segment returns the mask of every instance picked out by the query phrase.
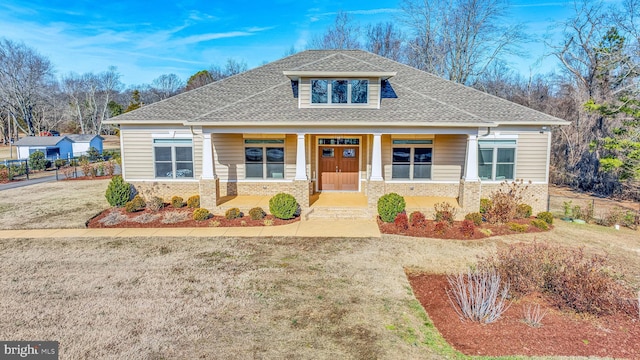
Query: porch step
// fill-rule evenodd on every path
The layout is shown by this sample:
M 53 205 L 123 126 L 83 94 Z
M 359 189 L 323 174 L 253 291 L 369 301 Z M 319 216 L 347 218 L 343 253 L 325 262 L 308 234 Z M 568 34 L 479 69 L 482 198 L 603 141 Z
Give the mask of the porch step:
M 364 219 L 368 220 L 373 218 L 374 216 L 369 209 L 360 207 L 355 208 L 347 207 L 315 207 L 310 209 L 303 215 L 305 220 L 310 220 L 314 219 L 321 220 L 349 220 Z

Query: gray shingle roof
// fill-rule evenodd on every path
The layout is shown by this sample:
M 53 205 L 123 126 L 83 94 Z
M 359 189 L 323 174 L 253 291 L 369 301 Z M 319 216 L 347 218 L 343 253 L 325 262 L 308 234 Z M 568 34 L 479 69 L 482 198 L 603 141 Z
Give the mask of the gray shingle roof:
M 104 139 L 101 136 L 93 134 L 67 134 L 69 135 L 64 135 L 73 141 L 74 142 L 89 142 L 94 139 L 92 138 L 99 137 L 100 139 Z
M 65 139 L 68 140 L 66 136 L 28 136 L 20 139 L 14 144 L 17 146 L 54 146 Z
M 489 126 L 503 124 L 538 124 L 542 125 L 565 124 L 565 121 L 468 87 L 463 86 L 380 56 L 360 50 L 308 50 L 225 79 L 115 117 L 107 122 L 116 124 L 139 123 L 156 124 L 169 123 L 213 125 L 241 125 L 258 123 L 264 126 L 273 125 L 340 125 L 439 126 Z M 388 80 L 397 98 L 382 98 L 380 109 L 334 108 L 298 109 L 298 99 L 293 96 L 290 81 L 282 71 L 303 71 L 364 72 L 396 72 L 396 76 Z

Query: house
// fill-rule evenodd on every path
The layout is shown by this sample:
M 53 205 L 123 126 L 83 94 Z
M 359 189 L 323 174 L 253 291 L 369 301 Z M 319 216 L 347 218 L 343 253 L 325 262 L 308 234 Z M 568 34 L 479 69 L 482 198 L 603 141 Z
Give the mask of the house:
M 18 159 L 24 159 L 29 158 L 29 155 L 37 151 L 44 152 L 46 159 L 53 160 L 60 158 L 67 158 L 73 155 L 73 141 L 66 136 L 27 136 L 18 140 L 15 144 L 17 148 Z
M 88 150 L 92 147 L 98 150 L 101 155 L 103 151 L 103 142 L 104 138 L 98 135 L 92 134 L 68 134 L 67 137 L 73 141 L 73 152 L 74 156 L 86 155 Z
M 308 50 L 113 118 L 106 122 L 120 127 L 123 176 L 142 193 L 163 196 L 200 194 L 202 207 L 214 209 L 230 196 L 265 195 L 287 192 L 295 196 L 304 211 L 308 210 L 315 194 L 325 192 L 355 192 L 365 195 L 370 209 L 375 209 L 379 196 L 392 191 L 404 196 L 453 198 L 461 209 L 460 214 L 478 210 L 480 198 L 489 196 L 503 181 L 519 179 L 529 182 L 530 203 L 536 212 L 545 210 L 548 191 L 551 129 L 555 125 L 565 125 L 565 121 L 361 50 Z

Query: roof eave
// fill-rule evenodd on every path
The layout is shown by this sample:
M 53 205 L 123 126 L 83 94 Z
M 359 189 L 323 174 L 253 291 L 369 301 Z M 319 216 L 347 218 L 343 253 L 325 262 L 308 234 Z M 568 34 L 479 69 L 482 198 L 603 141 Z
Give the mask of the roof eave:
M 283 74 L 292 80 L 298 80 L 301 78 L 308 78 L 312 77 L 323 78 L 379 78 L 385 80 L 395 76 L 397 72 L 364 71 L 346 72 L 348 71 L 298 71 L 294 70 L 292 71 L 283 71 Z

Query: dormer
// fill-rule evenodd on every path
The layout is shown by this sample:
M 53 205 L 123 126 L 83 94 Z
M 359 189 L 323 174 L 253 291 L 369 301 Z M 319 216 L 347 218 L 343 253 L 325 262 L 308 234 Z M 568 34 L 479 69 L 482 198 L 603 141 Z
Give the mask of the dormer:
M 302 69 L 283 71 L 283 74 L 291 80 L 294 94 L 298 99 L 298 108 L 350 108 L 379 109 L 381 97 L 383 82 L 396 75 L 396 72 L 381 71 L 376 67 L 366 63 L 354 63 L 353 59 L 333 59 L 332 64 L 313 64 Z M 331 65 L 343 70 L 327 70 L 326 67 Z M 341 69 L 348 65 L 349 71 Z M 359 67 L 364 69 L 355 69 Z

